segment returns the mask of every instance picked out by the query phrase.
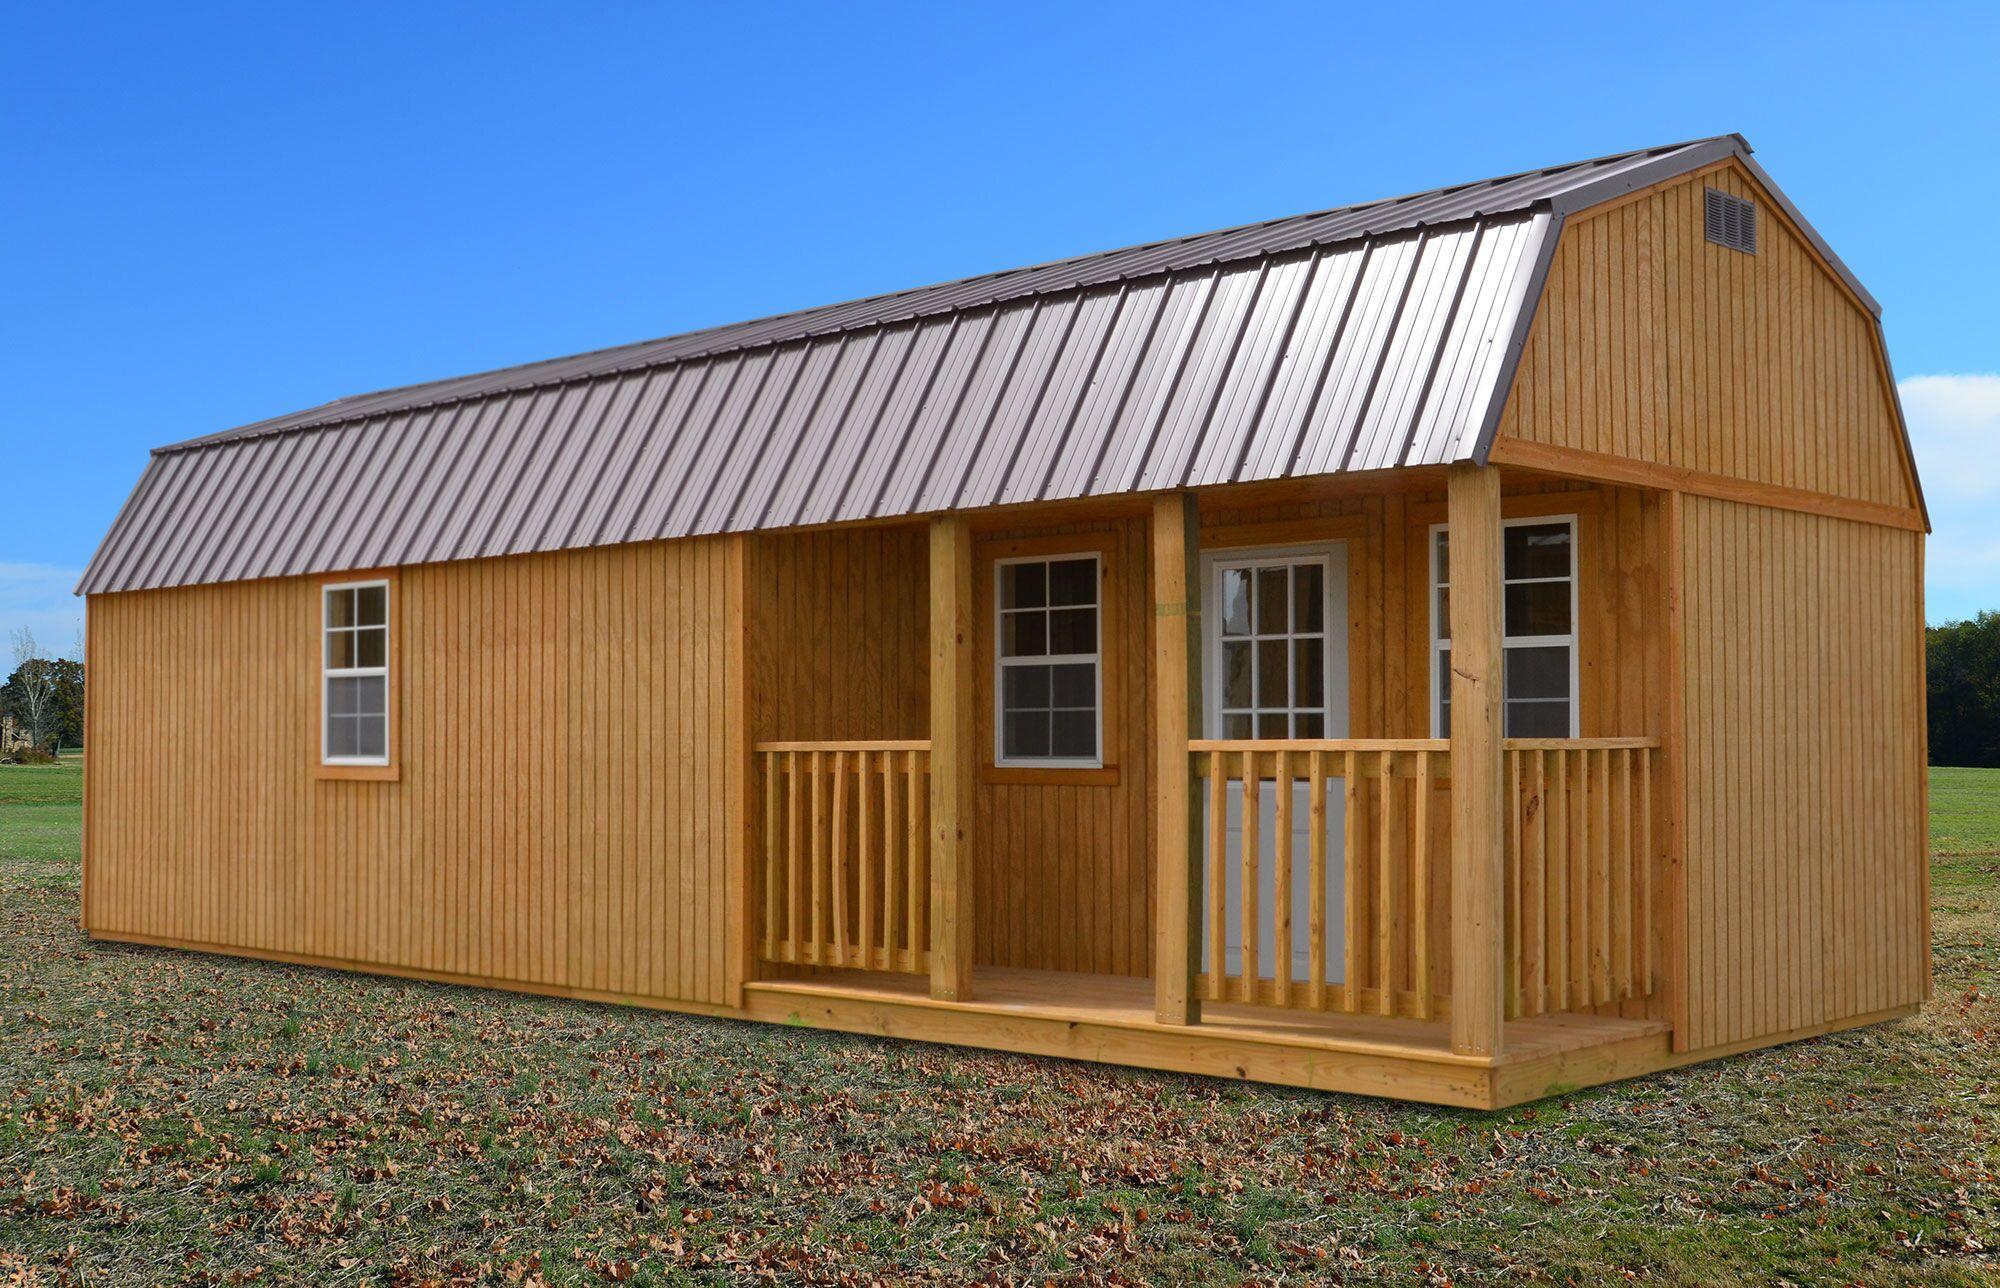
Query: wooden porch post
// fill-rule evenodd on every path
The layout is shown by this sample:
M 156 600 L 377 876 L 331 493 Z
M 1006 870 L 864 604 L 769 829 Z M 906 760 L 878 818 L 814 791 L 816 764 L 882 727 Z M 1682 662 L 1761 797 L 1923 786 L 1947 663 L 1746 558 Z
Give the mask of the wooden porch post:
M 756 885 L 757 822 L 754 810 L 756 770 L 753 751 L 756 717 L 750 650 L 755 538 L 743 533 L 728 537 L 726 606 L 728 627 L 725 661 L 727 696 L 725 707 L 726 790 L 729 827 L 726 844 L 729 920 L 726 932 L 725 990 L 732 1006 L 744 1006 L 744 984 L 756 978 L 757 944 L 756 919 L 763 895 Z
M 974 759 L 974 671 L 971 534 L 963 516 L 947 515 L 932 519 L 929 529 L 930 581 L 931 893 L 931 996 L 946 1000 L 967 1000 L 971 994 L 973 937 L 971 878 Z
M 1203 865 L 1202 858 L 1201 796 L 1194 788 L 1188 743 L 1192 732 L 1200 727 L 1202 701 L 1198 507 L 1192 494 L 1158 495 L 1153 501 L 1152 524 L 1157 842 L 1154 964 L 1157 1020 L 1167 1024 L 1194 1024 L 1200 1021 L 1200 1001 L 1195 988 L 1200 962 Z
M 1451 633 L 1450 757 L 1452 825 L 1452 1047 L 1461 1054 L 1500 1056 L 1504 1010 L 1504 887 L 1503 716 L 1502 529 L 1498 469 L 1461 463 L 1452 467 L 1448 479 L 1448 572 Z

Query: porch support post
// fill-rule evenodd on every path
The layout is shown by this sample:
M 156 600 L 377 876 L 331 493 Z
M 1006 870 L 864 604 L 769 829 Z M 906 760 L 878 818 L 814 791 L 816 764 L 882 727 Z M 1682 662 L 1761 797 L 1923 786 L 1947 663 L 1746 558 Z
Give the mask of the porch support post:
M 757 881 L 758 828 L 753 803 L 756 798 L 756 768 L 752 749 L 758 718 L 751 678 L 754 668 L 750 657 L 756 539 L 746 533 L 728 537 L 727 560 L 725 676 L 727 696 L 724 712 L 728 825 L 725 860 L 729 875 L 725 973 L 725 992 L 732 1006 L 744 1006 L 744 984 L 756 978 L 757 948 L 757 913 L 765 896 Z
M 931 996 L 945 1000 L 967 1000 L 971 993 L 973 946 L 972 891 L 971 887 L 973 794 L 975 768 L 972 573 L 972 540 L 965 518 L 948 514 L 931 520 L 929 531 L 930 577 L 930 808 L 932 833 L 930 867 Z
M 1504 1010 L 1504 850 L 1501 556 L 1503 540 L 1498 469 L 1466 463 L 1452 466 L 1448 478 L 1448 571 L 1451 632 L 1452 984 L 1451 1035 L 1453 1050 L 1463 1054 L 1500 1056 Z
M 1157 858 L 1154 963 L 1157 1020 L 1164 1024 L 1194 1024 L 1200 1021 L 1200 1001 L 1196 991 L 1203 901 L 1201 795 L 1195 788 L 1188 744 L 1192 731 L 1199 728 L 1202 709 L 1199 550 L 1199 513 L 1194 496 L 1183 493 L 1156 496 L 1152 505 L 1152 540 Z

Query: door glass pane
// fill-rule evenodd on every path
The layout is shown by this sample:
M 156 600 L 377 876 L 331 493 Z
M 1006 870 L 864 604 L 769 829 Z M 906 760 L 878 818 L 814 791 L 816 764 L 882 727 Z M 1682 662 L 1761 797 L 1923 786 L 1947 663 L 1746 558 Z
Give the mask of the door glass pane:
M 1288 597 L 1288 570 L 1283 567 L 1257 569 L 1256 575 L 1256 630 L 1260 635 L 1279 634 L 1288 631 L 1287 601 Z
M 1048 652 L 1054 655 L 1095 653 L 1097 648 L 1096 608 L 1068 608 L 1064 609 L 1051 609 L 1048 613 Z
M 1294 595 L 1293 630 L 1298 633 L 1318 633 L 1324 630 L 1324 569 L 1317 563 L 1297 564 L 1293 569 L 1293 587 Z
M 1039 562 L 1002 565 L 1002 608 L 1040 607 L 1046 604 L 1046 565 Z
M 1257 643 L 1257 689 L 1256 704 L 1261 707 L 1281 707 L 1289 705 L 1287 641 L 1283 639 L 1259 639 Z
M 1288 713 L 1281 712 L 1259 712 L 1257 719 L 1257 738 L 1262 739 L 1283 739 L 1288 737 Z
M 1069 664 L 1054 667 L 1051 705 L 1058 708 L 1094 708 L 1096 704 L 1095 666 L 1088 664 Z
M 1251 643 L 1246 640 L 1230 640 L 1222 642 L 1222 706 L 1230 708 L 1246 708 L 1252 705 L 1251 678 Z
M 1567 522 L 1560 523 L 1510 526 L 1504 532 L 1504 575 L 1506 579 L 1561 577 L 1566 579 L 1570 574 L 1570 530 Z
M 1057 757 L 1084 759 L 1095 757 L 1095 712 L 1088 710 L 1076 711 L 1057 711 L 1052 715 L 1051 754 Z
M 1090 559 L 1065 559 L 1049 564 L 1049 604 L 1054 605 L 1083 605 L 1096 604 L 1095 561 Z
M 1316 638 L 1295 640 L 1294 645 L 1294 706 L 1319 709 L 1324 707 L 1324 640 Z
M 1300 738 L 1320 738 L 1325 736 L 1325 724 L 1323 714 L 1318 711 L 1300 711 L 1294 717 L 1295 728 L 1294 736 Z
M 1439 585 L 1448 584 L 1449 578 L 1448 531 L 1441 530 L 1436 533 L 1436 549 L 1437 553 L 1435 579 Z
M 1442 648 L 1437 651 L 1435 673 L 1440 715 L 1438 737 L 1450 737 L 1450 701 L 1451 691 L 1450 648 Z
M 1505 696 L 1509 699 L 1566 699 L 1569 692 L 1569 650 L 1566 645 L 1530 648 L 1510 648 L 1505 651 L 1506 669 Z
M 1451 636 L 1451 629 L 1449 607 L 1449 592 L 1447 587 L 1439 587 L 1435 593 L 1435 620 L 1437 624 L 1437 637 L 1441 640 L 1448 640 Z
M 1253 736 L 1253 723 L 1250 713 L 1240 713 L 1225 714 L 1223 718 L 1223 737 L 1227 739 L 1247 739 Z
M 1251 633 L 1249 573 L 1245 569 L 1229 568 L 1222 572 L 1221 632 L 1225 635 L 1243 636 Z
M 1564 581 L 1508 584 L 1505 589 L 1505 631 L 1508 636 L 1565 635 L 1570 633 L 1570 582 Z

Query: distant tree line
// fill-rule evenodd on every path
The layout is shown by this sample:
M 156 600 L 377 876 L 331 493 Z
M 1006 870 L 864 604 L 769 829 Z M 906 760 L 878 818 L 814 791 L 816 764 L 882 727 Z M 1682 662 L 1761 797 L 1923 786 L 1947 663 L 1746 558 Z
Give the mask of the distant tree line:
M 47 657 L 27 628 L 16 630 L 13 640 L 14 668 L 0 688 L 0 715 L 36 750 L 53 752 L 60 748 L 82 745 L 85 683 L 84 663 L 80 660 Z
M 1934 765 L 2000 767 L 2000 611 L 1988 611 L 1972 619 L 1927 629 L 1927 697 L 1930 759 Z

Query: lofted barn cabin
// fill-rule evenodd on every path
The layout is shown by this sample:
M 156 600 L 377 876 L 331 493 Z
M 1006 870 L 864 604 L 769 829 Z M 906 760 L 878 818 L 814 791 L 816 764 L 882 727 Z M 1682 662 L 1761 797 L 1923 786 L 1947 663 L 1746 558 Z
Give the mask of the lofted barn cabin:
M 986 276 L 521 367 L 357 397 L 157 450 L 84 576 L 91 674 L 83 926 L 95 938 L 1482 1108 L 1910 1014 L 1929 990 L 1922 581 L 1925 512 L 1873 299 L 1735 137 L 1727 135 Z

